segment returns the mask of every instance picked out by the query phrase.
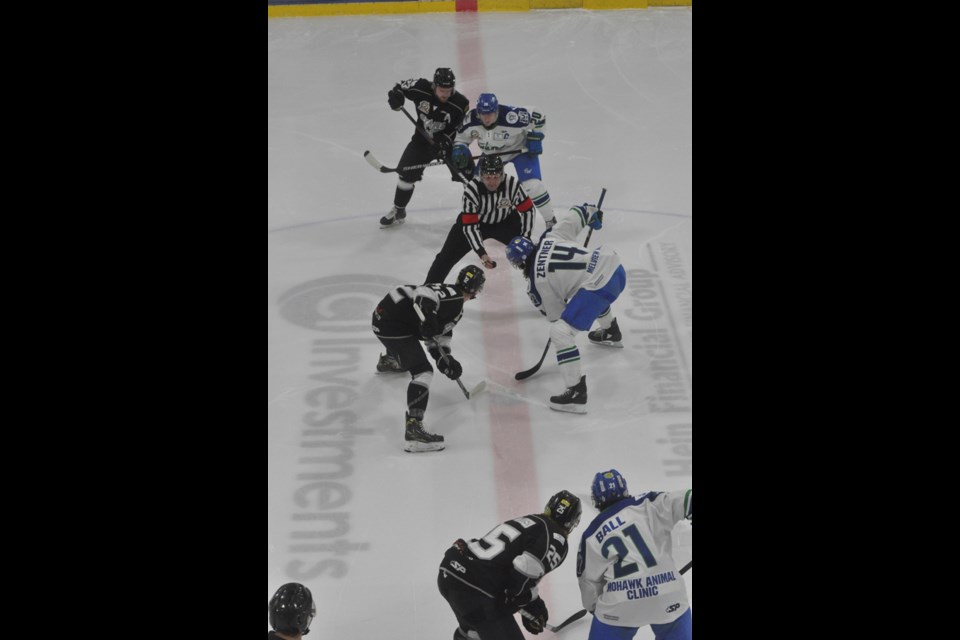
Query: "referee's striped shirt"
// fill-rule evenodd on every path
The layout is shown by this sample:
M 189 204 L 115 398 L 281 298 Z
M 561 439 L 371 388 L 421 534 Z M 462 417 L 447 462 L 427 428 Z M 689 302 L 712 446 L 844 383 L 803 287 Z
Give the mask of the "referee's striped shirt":
M 519 215 L 521 220 L 521 235 L 529 238 L 533 227 L 535 211 L 532 200 L 525 192 L 516 177 L 505 173 L 497 192 L 489 192 L 479 176 L 466 184 L 463 197 L 463 210 L 461 218 L 462 229 L 472 249 L 480 256 L 486 253 L 482 243 L 483 239 L 479 227 L 480 223 L 487 224 L 495 224 L 505 221 L 509 215 Z

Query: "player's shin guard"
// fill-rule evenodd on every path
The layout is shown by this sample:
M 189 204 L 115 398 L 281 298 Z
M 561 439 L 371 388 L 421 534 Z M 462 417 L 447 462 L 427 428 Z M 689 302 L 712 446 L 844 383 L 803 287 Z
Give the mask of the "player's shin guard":
M 523 188 L 531 198 L 535 206 L 542 216 L 546 224 L 548 229 L 552 228 L 556 221 L 549 195 L 541 180 L 535 179 L 529 179 L 522 183 Z
M 395 192 L 394 205 L 389 213 L 380 219 L 381 228 L 391 227 L 395 224 L 401 224 L 405 221 L 406 215 L 405 208 L 411 199 L 415 185 L 399 178 Z
M 576 413 L 586 413 L 587 392 L 585 381 L 585 376 L 581 375 L 580 354 L 575 342 L 576 329 L 562 319 L 553 323 L 550 336 L 556 350 L 557 361 L 564 378 L 566 390 L 559 395 L 550 397 L 550 408 L 560 411 Z
M 581 377 L 580 354 L 575 342 L 577 330 L 562 319 L 552 323 L 550 335 L 551 340 L 556 350 L 557 361 L 564 378 L 565 384 L 568 388 L 577 384 Z
M 413 374 L 407 390 L 407 406 L 406 417 L 423 420 L 429 397 L 429 387 L 431 383 L 433 375 L 433 371 L 427 371 Z
M 444 436 L 430 433 L 422 425 L 429 394 L 429 385 L 433 376 L 432 370 L 414 374 L 407 391 L 407 407 L 405 427 L 405 441 L 404 450 L 408 452 L 426 452 L 444 450 Z

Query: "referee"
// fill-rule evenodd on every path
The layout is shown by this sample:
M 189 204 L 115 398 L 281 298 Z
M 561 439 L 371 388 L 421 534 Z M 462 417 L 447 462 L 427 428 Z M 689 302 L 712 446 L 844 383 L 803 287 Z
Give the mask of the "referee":
M 479 177 L 471 180 L 464 186 L 463 209 L 450 230 L 443 246 L 435 258 L 426 277 L 425 283 L 444 282 L 452 268 L 472 249 L 479 257 L 485 267 L 492 270 L 496 264 L 487 254 L 483 244 L 483 238 L 494 238 L 506 246 L 514 236 L 521 235 L 529 238 L 533 227 L 535 211 L 533 203 L 515 177 L 504 173 L 503 162 L 499 156 L 484 156 L 479 163 Z

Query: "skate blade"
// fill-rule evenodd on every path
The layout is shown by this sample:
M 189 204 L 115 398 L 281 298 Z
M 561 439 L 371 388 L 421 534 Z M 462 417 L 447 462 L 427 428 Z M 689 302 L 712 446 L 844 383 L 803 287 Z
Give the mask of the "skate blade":
M 445 448 L 445 443 L 425 443 L 412 441 L 410 442 L 405 442 L 404 451 L 413 453 L 439 451 Z
M 608 341 L 592 341 L 591 339 L 590 343 L 594 345 L 615 348 L 623 348 L 622 342 Z
M 550 408 L 557 411 L 562 412 L 574 413 L 579 414 L 586 414 L 586 405 L 582 405 L 568 404 L 560 405 L 550 402 Z
M 485 390 L 487 385 L 487 380 L 483 380 L 469 391 L 469 398 L 472 398 L 479 393 Z

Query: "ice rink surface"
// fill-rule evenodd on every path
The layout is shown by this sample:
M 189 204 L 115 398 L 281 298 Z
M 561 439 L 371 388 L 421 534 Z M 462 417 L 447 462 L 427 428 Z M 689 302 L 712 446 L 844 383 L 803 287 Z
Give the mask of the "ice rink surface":
M 287 581 L 309 585 L 319 608 L 309 638 L 449 639 L 457 623 L 436 588 L 437 567 L 444 551 L 457 537 L 481 537 L 503 519 L 540 511 L 551 494 L 566 488 L 584 498 L 584 514 L 565 563 L 540 583 L 553 625 L 582 608 L 574 569 L 580 535 L 597 512 L 589 505 L 589 484 L 595 472 L 615 467 L 625 475 L 633 493 L 692 487 L 692 13 L 690 7 L 596 12 L 581 10 L 270 19 L 268 27 L 268 594 Z M 627 288 L 613 307 L 624 335 L 625 349 L 604 349 L 578 337 L 589 398 L 587 415 L 551 412 L 547 400 L 564 389 L 552 350 L 539 374 L 522 383 L 513 374 L 537 363 L 550 327 L 529 302 L 523 277 L 508 267 L 500 243 L 488 242 L 488 251 L 497 262 L 479 299 L 467 303 L 451 344 L 468 388 L 486 379 L 489 389 L 468 401 L 454 382 L 435 374 L 424 426 L 446 437 L 446 451 L 411 455 L 402 451 L 406 375 L 377 375 L 374 368 L 382 348 L 370 329 L 370 313 L 392 285 L 421 283 L 459 211 L 462 190 L 443 168 L 428 168 L 409 205 L 406 225 L 381 231 L 377 220 L 391 208 L 396 175 L 376 173 L 361 157 L 369 149 L 386 165 L 395 167 L 414 127 L 387 106 L 386 93 L 398 80 L 431 76 L 439 66 L 451 66 L 472 107 L 479 92 L 495 92 L 502 104 L 538 107 L 547 119 L 541 169 L 556 212 L 596 199 L 606 186 L 604 229 L 594 232 L 589 246 L 614 246 L 628 271 Z M 692 529 L 682 522 L 674 532 L 675 559 L 679 566 L 692 559 Z M 569 640 L 586 639 L 590 616 L 561 632 Z M 684 577 L 692 603 L 692 570 Z M 479 260 L 468 255 L 454 270 Z M 538 214 L 534 238 L 545 228 Z M 648 626 L 636 638 L 653 638 Z

